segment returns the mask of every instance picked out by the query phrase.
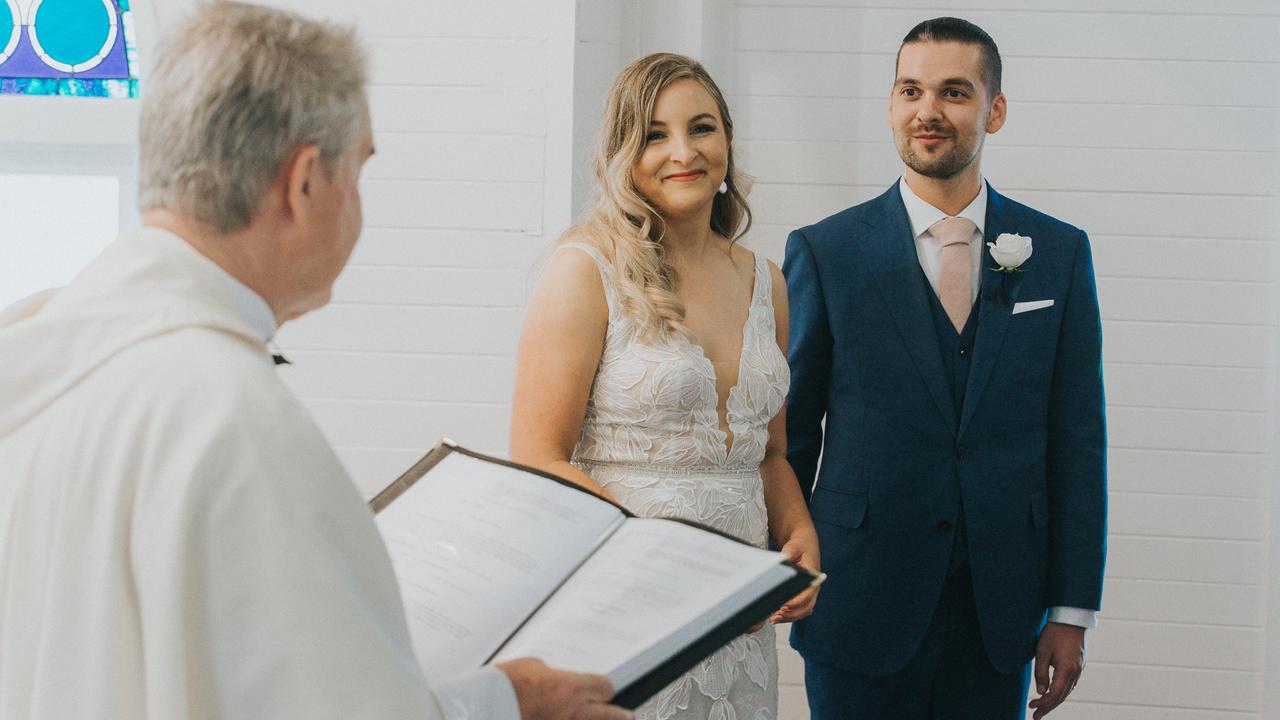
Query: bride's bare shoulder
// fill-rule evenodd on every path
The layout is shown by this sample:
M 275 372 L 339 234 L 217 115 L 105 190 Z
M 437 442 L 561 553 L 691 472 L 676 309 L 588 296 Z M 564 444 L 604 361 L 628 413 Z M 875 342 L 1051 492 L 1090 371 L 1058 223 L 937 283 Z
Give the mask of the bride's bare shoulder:
M 565 313 L 593 319 L 605 318 L 608 314 L 608 301 L 604 282 L 609 272 L 606 258 L 596 245 L 580 237 L 564 237 L 551 251 L 540 274 L 540 279 L 531 302 L 538 310 L 554 308 L 560 309 Z

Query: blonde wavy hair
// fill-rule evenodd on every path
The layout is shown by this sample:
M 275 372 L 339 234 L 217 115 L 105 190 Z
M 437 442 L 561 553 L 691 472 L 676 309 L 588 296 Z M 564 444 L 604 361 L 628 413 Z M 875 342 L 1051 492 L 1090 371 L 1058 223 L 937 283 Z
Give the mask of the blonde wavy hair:
M 612 267 L 622 312 L 636 322 L 644 339 L 655 340 L 673 333 L 689 335 L 684 325 L 685 309 L 675 292 L 677 278 L 664 259 L 665 224 L 660 210 L 636 189 L 631 172 L 646 148 L 646 138 L 658 95 L 675 81 L 690 79 L 700 83 L 715 100 L 727 138 L 732 140 L 733 124 L 724 95 L 700 63 L 688 57 L 665 52 L 644 56 L 625 67 L 614 81 L 606 100 L 594 168 L 598 186 L 595 204 L 585 220 L 566 231 L 560 242 L 579 242 L 598 248 Z M 725 181 L 729 189 L 714 198 L 710 223 L 712 231 L 735 242 L 751 227 L 751 212 L 745 198 L 751 179 L 737 170 L 730 144 Z

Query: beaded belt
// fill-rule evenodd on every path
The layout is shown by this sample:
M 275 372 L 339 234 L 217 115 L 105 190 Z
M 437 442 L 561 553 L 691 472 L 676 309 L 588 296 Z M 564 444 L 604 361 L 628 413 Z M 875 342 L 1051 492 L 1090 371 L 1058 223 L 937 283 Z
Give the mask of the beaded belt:
M 605 469 L 616 468 L 622 470 L 628 470 L 643 474 L 655 474 L 685 476 L 711 476 L 728 477 L 753 476 L 759 473 L 759 466 L 726 467 L 711 465 L 685 466 L 657 463 L 595 460 L 583 458 L 573 458 L 571 462 L 575 465 L 586 467 L 595 467 Z

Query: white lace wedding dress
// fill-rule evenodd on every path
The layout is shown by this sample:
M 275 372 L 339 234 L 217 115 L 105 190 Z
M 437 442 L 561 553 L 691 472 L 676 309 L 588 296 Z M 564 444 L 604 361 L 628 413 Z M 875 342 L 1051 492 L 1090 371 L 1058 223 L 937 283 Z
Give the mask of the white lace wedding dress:
M 720 427 L 715 370 L 701 348 L 679 335 L 654 345 L 641 341 L 631 320 L 621 314 L 610 267 L 593 247 L 568 243 L 591 256 L 599 267 L 610 313 L 603 354 L 588 401 L 582 433 L 572 460 L 622 504 L 638 516 L 683 518 L 706 524 L 763 548 L 767 541 L 767 521 L 759 467 L 764 455 L 768 423 L 782 407 L 789 385 L 789 369 L 776 341 L 770 270 L 764 258 L 756 256 L 754 289 L 743 336 L 738 380 L 727 398 L 727 423 L 733 442 Z M 777 663 L 774 627 L 767 623 L 760 632 L 739 637 L 703 661 L 636 711 L 638 719 L 773 720 L 778 712 Z

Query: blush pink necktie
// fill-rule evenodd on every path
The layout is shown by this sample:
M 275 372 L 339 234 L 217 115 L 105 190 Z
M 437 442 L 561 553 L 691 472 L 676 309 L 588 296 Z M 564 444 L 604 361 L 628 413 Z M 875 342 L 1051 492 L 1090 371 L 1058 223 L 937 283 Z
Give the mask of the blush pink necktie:
M 944 218 L 930 227 L 930 233 L 940 242 L 941 256 L 938 289 L 939 298 L 946 313 L 958 332 L 963 330 L 973 305 L 972 284 L 972 263 L 970 245 L 976 226 L 971 220 L 960 218 Z

